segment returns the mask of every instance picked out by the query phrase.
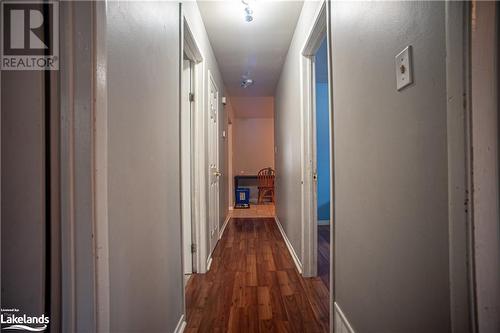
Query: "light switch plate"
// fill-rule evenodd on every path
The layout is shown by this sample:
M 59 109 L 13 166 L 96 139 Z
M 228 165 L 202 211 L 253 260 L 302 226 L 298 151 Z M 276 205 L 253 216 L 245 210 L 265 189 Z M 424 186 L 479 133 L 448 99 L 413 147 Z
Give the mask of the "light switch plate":
M 412 83 L 413 83 L 412 62 L 412 46 L 407 46 L 404 50 L 399 53 L 395 58 L 396 76 L 397 86 L 397 90 L 400 90 Z

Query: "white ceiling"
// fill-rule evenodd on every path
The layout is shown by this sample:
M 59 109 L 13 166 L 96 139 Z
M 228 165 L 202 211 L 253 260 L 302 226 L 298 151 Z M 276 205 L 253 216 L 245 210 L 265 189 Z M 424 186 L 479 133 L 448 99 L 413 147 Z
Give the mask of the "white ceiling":
M 303 5 L 303 1 L 281 1 L 259 0 L 251 1 L 251 6 L 254 12 L 254 21 L 246 22 L 244 18 L 244 11 L 245 5 L 239 0 L 225 1 L 198 1 L 198 5 L 225 84 L 230 96 L 273 96 L 298 18 Z M 255 81 L 254 85 L 245 89 L 240 87 L 241 77 L 247 73 Z

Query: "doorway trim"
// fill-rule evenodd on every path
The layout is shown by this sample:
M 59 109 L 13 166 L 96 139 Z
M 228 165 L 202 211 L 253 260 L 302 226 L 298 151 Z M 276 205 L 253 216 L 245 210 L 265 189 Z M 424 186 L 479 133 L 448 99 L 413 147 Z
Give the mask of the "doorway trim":
M 183 254 L 183 261 L 184 265 L 183 272 L 185 281 L 190 275 L 197 272 L 195 259 L 196 249 L 196 242 L 192 217 L 193 205 L 192 185 L 193 173 L 193 155 L 192 151 L 194 97 L 194 62 L 184 52 L 182 62 L 182 71 L 181 78 L 182 84 L 180 87 L 181 92 L 180 109 L 180 154 L 181 166 L 180 170 L 181 188 L 181 210 Z
M 191 173 L 192 178 L 191 193 L 192 228 L 193 240 L 196 248 L 193 258 L 194 262 L 193 267 L 197 273 L 205 273 L 207 269 L 206 264 L 207 253 L 206 230 L 206 224 L 202 222 L 206 220 L 206 190 L 205 161 L 206 157 L 205 152 L 205 123 L 204 102 L 205 98 L 204 85 L 205 80 L 204 73 L 204 57 L 193 34 L 188 21 L 182 11 L 182 22 L 181 31 L 182 35 L 180 51 L 181 57 L 185 54 L 193 64 L 193 82 L 194 99 L 191 122 L 192 126 L 192 146 L 191 152 L 192 168 Z M 180 83 L 182 88 L 182 77 Z M 182 59 L 180 65 L 182 67 Z
M 315 221 L 317 213 L 315 208 L 317 199 L 314 190 L 314 180 L 315 138 L 315 88 L 315 53 L 319 48 L 323 39 L 327 34 L 327 10 L 326 3 L 325 0 L 315 14 L 314 23 L 309 33 L 301 52 L 300 67 L 301 97 L 301 166 L 302 186 L 301 190 L 302 210 L 301 222 L 302 230 L 302 251 L 301 255 L 303 263 L 303 275 L 309 277 L 317 275 L 317 230 Z M 330 184 L 330 194 L 332 191 L 332 181 Z M 330 115 L 331 117 L 331 106 L 329 102 Z M 331 140 L 331 129 L 330 131 L 330 142 Z M 330 78 L 328 84 L 331 85 Z M 329 167 L 331 172 L 331 162 Z
M 58 100 L 60 112 L 59 139 L 60 218 L 61 222 L 60 238 L 61 258 L 61 307 L 66 310 L 60 316 L 60 326 L 62 331 L 109 331 L 109 267 L 107 222 L 107 111 L 106 50 L 105 46 L 106 6 L 105 2 L 61 2 L 60 7 L 61 45 L 60 50 L 61 68 L 59 72 L 59 95 Z

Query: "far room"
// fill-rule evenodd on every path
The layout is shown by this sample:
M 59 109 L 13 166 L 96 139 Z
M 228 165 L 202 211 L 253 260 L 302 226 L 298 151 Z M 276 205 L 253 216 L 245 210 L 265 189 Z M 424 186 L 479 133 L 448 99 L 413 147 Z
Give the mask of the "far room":
M 257 217 L 274 216 L 274 205 L 275 197 L 274 184 L 275 180 L 274 139 L 274 96 L 252 96 L 255 92 L 250 85 L 246 84 L 242 81 L 242 83 L 233 96 L 229 97 L 225 108 L 229 118 L 228 131 L 228 169 L 230 173 L 229 181 L 230 201 L 229 205 L 233 208 L 232 216 L 248 216 Z

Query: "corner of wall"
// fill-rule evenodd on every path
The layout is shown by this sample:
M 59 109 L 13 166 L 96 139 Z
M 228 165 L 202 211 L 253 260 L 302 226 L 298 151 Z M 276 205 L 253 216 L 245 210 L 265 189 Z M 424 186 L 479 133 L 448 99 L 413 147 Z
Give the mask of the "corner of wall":
M 355 333 L 354 329 L 353 329 L 342 310 L 337 302 L 334 302 L 334 332 L 341 333 Z

